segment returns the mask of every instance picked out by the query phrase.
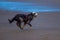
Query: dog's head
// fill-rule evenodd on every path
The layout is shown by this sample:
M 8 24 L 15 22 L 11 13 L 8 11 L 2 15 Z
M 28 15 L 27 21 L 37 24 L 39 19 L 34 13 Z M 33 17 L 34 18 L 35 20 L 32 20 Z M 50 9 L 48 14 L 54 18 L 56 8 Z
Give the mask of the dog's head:
M 38 16 L 38 13 L 34 12 L 32 12 L 33 16 L 36 17 Z

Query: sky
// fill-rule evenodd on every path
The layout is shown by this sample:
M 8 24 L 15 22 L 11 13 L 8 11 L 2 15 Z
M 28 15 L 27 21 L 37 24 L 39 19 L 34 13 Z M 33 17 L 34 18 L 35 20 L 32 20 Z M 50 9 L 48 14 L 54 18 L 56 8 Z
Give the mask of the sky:
M 6 10 L 10 10 L 15 11 L 13 10 L 17 11 L 30 12 L 54 12 L 59 11 L 60 13 L 60 0 L 3 0 L 1 1 L 0 2 L 0 9 Z

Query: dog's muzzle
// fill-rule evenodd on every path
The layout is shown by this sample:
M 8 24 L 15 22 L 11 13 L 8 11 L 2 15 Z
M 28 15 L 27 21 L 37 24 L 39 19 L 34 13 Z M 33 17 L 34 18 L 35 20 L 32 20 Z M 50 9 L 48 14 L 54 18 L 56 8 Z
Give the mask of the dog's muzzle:
M 38 16 L 38 13 L 33 12 L 35 18 L 36 17 Z

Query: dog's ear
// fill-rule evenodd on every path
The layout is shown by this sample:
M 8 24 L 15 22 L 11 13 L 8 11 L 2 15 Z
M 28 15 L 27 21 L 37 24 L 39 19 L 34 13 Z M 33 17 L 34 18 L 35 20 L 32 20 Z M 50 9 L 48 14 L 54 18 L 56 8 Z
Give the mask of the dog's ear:
M 34 15 L 31 11 L 30 15 Z
M 29 14 L 34 14 L 32 12 Z

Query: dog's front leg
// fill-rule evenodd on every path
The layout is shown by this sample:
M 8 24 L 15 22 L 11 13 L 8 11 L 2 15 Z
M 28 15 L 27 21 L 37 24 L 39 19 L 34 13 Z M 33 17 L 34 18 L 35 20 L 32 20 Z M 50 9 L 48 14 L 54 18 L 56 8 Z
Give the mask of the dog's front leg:
M 28 20 L 27 23 L 30 27 L 31 30 L 32 28 L 32 26 L 30 22 L 32 21 L 30 20 Z
M 32 26 L 29 22 L 28 24 L 30 27 L 31 30 L 32 28 Z

